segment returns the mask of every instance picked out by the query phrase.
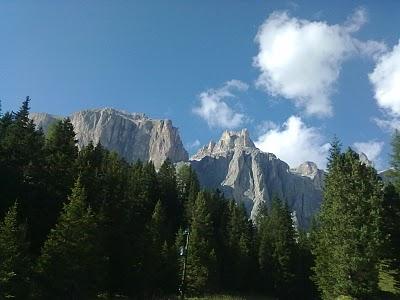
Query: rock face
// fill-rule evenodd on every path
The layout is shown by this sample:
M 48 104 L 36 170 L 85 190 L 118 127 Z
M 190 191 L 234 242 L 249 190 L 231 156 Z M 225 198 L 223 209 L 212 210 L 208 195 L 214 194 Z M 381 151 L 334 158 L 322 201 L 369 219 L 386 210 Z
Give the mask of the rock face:
M 304 163 L 294 170 L 290 170 L 289 166 L 271 153 L 266 153 L 256 148 L 246 129 L 239 132 L 225 131 L 218 143 L 211 142 L 202 148 L 191 158 L 190 163 L 196 172 L 202 185 L 211 188 L 218 188 L 224 192 L 226 196 L 232 197 L 237 201 L 243 203 L 254 219 L 259 209 L 264 203 L 268 205 L 273 197 L 277 196 L 287 201 L 301 227 L 307 227 L 312 217 L 319 208 L 322 198 L 322 189 L 323 171 L 317 169 L 316 165 L 310 162 Z
M 359 158 L 361 162 L 365 164 L 367 166 L 373 166 L 373 162 L 369 160 L 366 154 L 362 152 L 359 153 Z
M 115 151 L 129 161 L 134 161 L 139 159 L 143 161 L 152 160 L 158 169 L 167 157 L 173 162 L 185 161 L 188 160 L 188 155 L 182 144 L 177 128 L 173 127 L 171 120 L 156 120 L 148 118 L 144 114 L 130 113 L 125 112 L 108 108 L 103 109 L 97 109 L 80 111 L 69 116 L 74 127 L 79 147 L 86 146 L 91 140 L 95 145 L 99 142 L 107 149 Z M 49 125 L 61 117 L 52 116 L 52 115 L 41 113 L 32 113 L 30 117 L 33 119 L 36 125 L 46 131 Z

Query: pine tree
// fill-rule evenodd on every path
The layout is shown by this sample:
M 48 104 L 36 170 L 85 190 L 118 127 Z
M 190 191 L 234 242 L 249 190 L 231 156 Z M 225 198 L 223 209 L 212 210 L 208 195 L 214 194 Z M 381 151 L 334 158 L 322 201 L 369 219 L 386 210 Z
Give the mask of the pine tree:
M 391 168 L 392 166 L 391 174 L 392 180 L 396 189 L 399 194 L 400 190 L 400 132 L 399 130 L 395 130 L 393 134 L 391 144 L 392 148 L 391 159 Z
M 86 203 L 86 194 L 79 177 L 78 178 L 68 202 L 64 207 L 63 211 L 55 228 L 51 231 L 39 257 L 36 268 L 39 286 L 38 295 L 40 299 L 87 299 L 94 298 L 101 289 L 99 284 L 103 274 L 102 270 L 104 261 L 101 255 L 101 248 L 98 242 L 98 220 L 90 208 Z
M 175 167 L 169 159 L 166 159 L 162 165 L 158 173 L 158 180 L 159 184 L 160 192 L 159 198 L 163 204 L 165 211 L 167 223 L 166 224 L 168 236 L 167 235 L 167 240 L 170 244 L 174 241 L 176 233 L 178 229 L 182 219 L 182 214 L 183 208 L 178 195 L 176 175 Z
M 15 203 L 9 210 L 0 226 L 0 299 L 26 299 L 28 295 L 31 269 L 31 262 L 28 251 L 29 249 L 26 237 L 26 226 L 18 224 L 17 217 L 17 212 L 18 206 L 16 201 Z
M 237 205 L 234 201 L 230 201 L 229 206 L 229 218 L 227 226 L 227 234 L 225 238 L 227 239 L 227 248 L 222 255 L 227 256 L 225 270 L 224 274 L 225 284 L 230 284 L 226 287 L 230 290 L 243 292 L 250 287 L 252 275 L 252 249 L 252 243 L 246 211 L 243 205 Z
M 48 213 L 46 211 L 47 208 L 45 187 L 44 154 L 44 135 L 40 130 L 36 130 L 34 123 L 29 118 L 29 107 L 30 99 L 28 96 L 18 111 L 8 116 L 0 144 L 0 192 L 5 199 L 18 199 L 22 217 L 27 220 L 30 229 L 31 247 L 37 251 L 40 247 L 44 239 Z M 1 209 L 3 214 L 12 203 L 8 202 L 3 202 Z
M 341 295 L 364 299 L 372 297 L 377 292 L 378 274 L 378 266 L 380 255 L 379 251 L 382 243 L 381 221 L 382 215 L 382 186 L 374 169 L 360 162 L 358 155 L 350 149 L 344 153 L 340 153 L 337 149 L 333 148 L 329 159 L 328 170 L 325 182 L 324 198 L 318 220 L 318 224 L 313 253 L 316 258 L 314 279 L 324 299 L 333 299 Z
M 171 248 L 166 241 L 168 233 L 166 229 L 166 216 L 161 201 L 158 201 L 154 210 L 148 229 L 149 241 L 147 249 L 145 273 L 147 277 L 148 289 L 148 293 L 158 296 L 168 294 L 172 294 L 177 291 L 178 281 L 178 263 L 177 250 L 174 244 Z
M 78 155 L 78 149 L 73 126 L 69 118 L 65 118 L 67 119 L 61 120 L 50 126 L 46 138 L 46 143 L 45 145 L 47 169 L 49 177 L 47 182 L 51 183 L 52 195 L 56 197 L 58 201 L 62 201 L 66 200 L 68 194 L 73 186 L 76 174 L 75 165 L 75 161 Z
M 191 294 L 203 294 L 211 291 L 215 288 L 216 280 L 216 257 L 215 250 L 212 246 L 213 236 L 213 227 L 209 210 L 204 192 L 200 192 L 197 197 L 195 205 L 194 213 L 192 218 L 190 240 L 188 250 L 187 273 L 187 284 L 186 282 L 187 291 Z
M 383 201 L 384 217 L 383 228 L 386 239 L 383 249 L 382 272 L 391 277 L 394 283 L 393 289 L 398 293 L 400 293 L 400 133 L 397 129 L 392 136 L 391 172 L 390 177 L 391 181 L 384 187 L 384 203 Z
M 263 278 L 269 280 L 272 290 L 278 295 L 283 298 L 289 297 L 291 295 L 295 277 L 295 268 L 294 270 L 296 252 L 295 233 L 292 218 L 287 203 L 283 203 L 279 198 L 273 198 L 268 215 L 261 219 L 261 224 L 259 232 L 260 245 L 259 252 L 259 259 L 261 270 L 264 275 Z
M 184 226 L 188 226 L 190 222 L 195 201 L 197 197 L 198 192 L 200 191 L 200 187 L 197 175 L 191 167 L 187 165 L 182 165 L 177 172 L 177 183 L 179 192 L 180 202 L 182 203 L 184 212 L 183 213 L 183 218 L 182 222 Z

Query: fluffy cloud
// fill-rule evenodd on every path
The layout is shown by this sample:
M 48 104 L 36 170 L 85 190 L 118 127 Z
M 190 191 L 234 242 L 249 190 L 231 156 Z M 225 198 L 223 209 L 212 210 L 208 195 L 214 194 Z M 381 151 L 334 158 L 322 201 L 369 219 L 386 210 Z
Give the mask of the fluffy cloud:
M 326 159 L 330 145 L 324 142 L 324 138 L 317 128 L 311 127 L 307 127 L 303 122 L 300 117 L 295 116 L 291 116 L 282 126 L 268 129 L 265 133 L 258 137 L 258 139 L 255 143 L 257 147 L 266 152 L 274 153 L 279 158 L 288 163 L 292 168 L 297 166 L 306 161 L 312 161 L 316 163 L 319 168 L 326 168 Z
M 379 155 L 381 154 L 384 144 L 384 142 L 380 142 L 373 140 L 371 140 L 367 142 L 357 142 L 353 144 L 354 149 L 359 153 L 363 152 L 367 156 L 370 161 L 374 162 L 375 165 L 378 166 L 380 161 L 379 159 Z
M 389 114 L 396 118 L 400 117 L 400 40 L 399 42 L 393 49 L 393 50 L 381 56 L 378 61 L 372 73 L 369 74 L 369 79 L 373 86 L 375 93 L 375 98 L 379 107 L 383 108 Z
M 257 86 L 263 88 L 273 96 L 282 96 L 293 101 L 296 106 L 305 109 L 306 114 L 310 115 L 327 116 L 332 115 L 332 106 L 330 98 L 339 75 L 343 61 L 353 54 L 361 54 L 375 56 L 385 50 L 385 45 L 374 41 L 363 42 L 354 38 L 352 34 L 360 29 L 366 21 L 366 14 L 363 9 L 359 9 L 342 25 L 330 25 L 325 22 L 304 20 L 290 17 L 287 12 L 276 12 L 270 15 L 260 28 L 255 40 L 259 46 L 259 53 L 254 59 L 254 64 L 261 72 L 257 81 Z
M 198 148 L 201 144 L 199 140 L 197 138 L 196 140 L 192 142 L 187 144 L 186 147 L 191 150 L 194 150 Z
M 236 97 L 234 93 L 236 91 L 245 91 L 248 89 L 248 85 L 238 80 L 232 80 L 227 82 L 219 89 L 210 89 L 200 94 L 199 97 L 200 102 L 199 106 L 194 108 L 193 112 L 204 119 L 210 127 L 216 127 L 232 129 L 241 126 L 246 121 L 246 117 L 244 114 L 237 112 L 229 106 L 227 101 Z

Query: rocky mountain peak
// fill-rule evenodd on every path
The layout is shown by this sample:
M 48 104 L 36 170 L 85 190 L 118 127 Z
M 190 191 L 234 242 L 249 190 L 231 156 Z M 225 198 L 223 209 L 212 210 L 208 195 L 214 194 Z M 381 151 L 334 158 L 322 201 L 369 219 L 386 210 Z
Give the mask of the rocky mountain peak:
M 302 176 L 306 176 L 312 178 L 314 178 L 316 174 L 317 174 L 319 170 L 317 166 L 314 162 L 307 161 L 299 165 L 297 168 L 293 169 L 292 168 L 292 172 L 296 173 Z
M 369 160 L 366 154 L 362 152 L 359 153 L 359 158 L 361 162 L 365 164 L 367 166 L 373 166 L 373 162 Z
M 249 147 L 254 148 L 255 146 L 253 142 L 250 138 L 250 137 L 249 133 L 247 129 L 243 129 L 240 131 L 224 131 L 220 139 L 219 144 L 221 148 L 230 149 L 232 149 L 240 147 Z
M 206 156 L 218 156 L 225 155 L 228 153 L 238 149 L 249 148 L 256 149 L 255 145 L 251 139 L 249 133 L 247 129 L 243 129 L 240 131 L 229 131 L 227 130 L 222 133 L 220 140 L 216 143 L 214 141 L 210 141 L 207 145 L 204 146 L 190 159 L 195 160 L 200 160 Z

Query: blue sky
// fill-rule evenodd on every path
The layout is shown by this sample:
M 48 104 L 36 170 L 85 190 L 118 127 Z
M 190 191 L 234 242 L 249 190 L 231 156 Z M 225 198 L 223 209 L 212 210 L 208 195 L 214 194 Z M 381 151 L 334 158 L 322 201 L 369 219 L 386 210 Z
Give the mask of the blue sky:
M 132 112 L 143 112 L 151 117 L 172 119 L 175 126 L 179 127 L 183 141 L 191 153 L 211 139 L 218 139 L 224 129 L 248 128 L 253 139 L 262 150 L 273 152 L 293 166 L 304 160 L 315 160 L 323 168 L 327 143 L 335 133 L 345 145 L 353 146 L 371 155 L 379 169 L 387 167 L 390 148 L 390 131 L 400 124 L 400 91 L 392 84 L 400 79 L 400 49 L 394 48 L 400 40 L 400 1 L 247 1 L 243 0 L 197 1 L 125 1 L 121 0 L 63 1 L 22 1 L 0 0 L 0 95 L 3 111 L 16 110 L 26 94 L 32 98 L 32 111 L 66 115 L 85 108 L 111 107 Z

